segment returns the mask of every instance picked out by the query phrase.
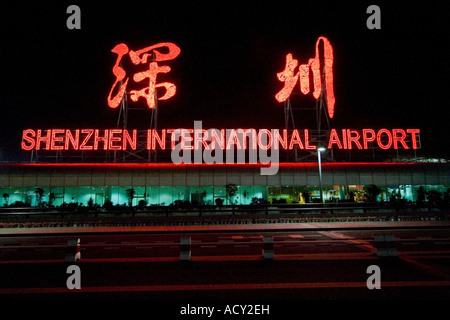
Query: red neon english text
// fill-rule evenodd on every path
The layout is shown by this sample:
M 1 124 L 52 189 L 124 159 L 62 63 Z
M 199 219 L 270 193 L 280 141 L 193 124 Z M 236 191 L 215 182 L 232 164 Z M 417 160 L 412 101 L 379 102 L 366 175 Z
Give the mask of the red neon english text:
M 331 149 L 335 147 L 339 149 L 346 149 L 350 150 L 355 149 L 366 150 L 374 146 L 378 147 L 383 150 L 394 149 L 396 150 L 400 148 L 406 149 L 418 149 L 418 136 L 420 133 L 420 129 L 395 129 L 389 130 L 384 128 L 377 131 L 370 129 L 355 130 L 351 129 L 341 129 L 340 133 L 335 129 L 331 129 L 328 144 L 328 149 Z
M 79 150 L 83 151 L 96 150 L 127 150 L 129 149 L 136 150 L 137 146 L 137 130 L 132 130 L 131 133 L 127 130 L 123 129 L 108 129 L 104 130 L 94 129 L 78 129 L 74 130 L 64 129 L 60 129 L 36 130 L 28 129 L 23 131 L 21 146 L 23 150 L 55 150 Z
M 304 150 L 316 150 L 317 146 L 313 142 L 308 129 L 299 130 L 295 129 L 289 132 L 285 129 L 207 129 L 177 129 L 147 130 L 146 141 L 140 141 L 146 145 L 146 150 L 166 150 L 168 145 L 173 150 L 178 143 L 180 150 L 230 150 L 234 149 L 241 150 L 267 150 L 271 149 L 278 150 L 282 149 L 287 150 L 299 149 Z M 98 150 L 136 150 L 138 145 L 138 137 L 137 130 L 115 129 L 56 129 L 40 130 L 27 129 L 23 131 L 21 146 L 23 150 L 79 150 L 83 151 Z M 376 147 L 383 150 L 394 149 L 419 149 L 420 129 L 387 129 L 383 128 L 378 130 L 370 129 L 331 129 L 328 140 L 327 149 L 334 148 L 348 150 L 365 150 Z
M 288 150 L 292 150 L 296 148 L 308 150 L 315 150 L 316 146 L 311 144 L 309 138 L 309 129 L 303 129 L 303 139 L 298 129 L 294 129 L 290 138 L 286 129 L 283 129 L 281 135 L 279 129 L 262 129 L 258 130 L 252 129 L 213 129 L 209 130 L 201 129 L 165 129 L 161 131 L 161 135 L 155 130 L 147 130 L 147 149 L 154 151 L 158 143 L 159 149 L 166 149 L 166 144 L 167 140 L 166 135 L 170 135 L 170 143 L 172 151 L 178 143 L 181 150 L 229 150 L 233 149 L 242 150 L 269 150 L 273 148 L 277 150 L 281 148 Z

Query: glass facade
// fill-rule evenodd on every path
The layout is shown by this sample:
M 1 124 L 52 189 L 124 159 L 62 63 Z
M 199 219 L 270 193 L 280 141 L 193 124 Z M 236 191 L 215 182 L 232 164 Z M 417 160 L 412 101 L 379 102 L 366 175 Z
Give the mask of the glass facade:
M 225 186 L 93 186 L 63 187 L 0 187 L 0 206 L 21 205 L 37 206 L 41 203 L 57 207 L 76 203 L 83 206 L 94 205 L 103 206 L 107 200 L 114 205 L 127 205 L 129 201 L 129 190 L 134 189 L 132 205 L 169 205 L 179 201 L 188 201 L 193 204 L 206 205 L 215 205 L 217 199 L 222 199 L 225 205 L 230 204 L 247 205 L 262 200 L 272 203 L 297 203 L 318 202 L 320 198 L 320 186 L 280 185 L 270 186 L 234 185 L 234 189 L 230 189 Z M 325 202 L 350 201 L 360 202 L 367 201 L 367 185 L 325 185 L 323 189 L 323 198 Z M 381 190 L 376 196 L 376 201 L 382 202 L 388 201 L 394 196 L 410 201 L 416 201 L 420 185 L 393 185 L 391 186 L 376 186 Z M 450 185 L 422 185 L 425 191 L 435 190 L 442 194 L 448 192 Z

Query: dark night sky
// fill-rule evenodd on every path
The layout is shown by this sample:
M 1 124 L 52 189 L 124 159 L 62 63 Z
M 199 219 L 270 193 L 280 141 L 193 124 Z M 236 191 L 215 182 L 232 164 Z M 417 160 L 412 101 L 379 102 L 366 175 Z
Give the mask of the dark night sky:
M 135 50 L 161 42 L 173 42 L 181 48 L 181 54 L 174 60 L 165 63 L 173 69 L 167 74 L 158 76 L 158 81 L 171 81 L 178 87 L 174 98 L 159 103 L 158 128 L 193 127 L 193 120 L 202 120 L 204 128 L 232 128 L 245 127 L 282 128 L 284 123 L 283 107 L 273 96 L 284 86 L 275 75 L 284 69 L 286 53 L 291 52 L 301 65 L 314 55 L 315 42 L 319 36 L 326 36 L 333 45 L 335 59 L 334 70 L 336 105 L 335 117 L 331 121 L 331 128 L 421 128 L 422 155 L 450 158 L 450 143 L 447 137 L 449 117 L 448 91 L 450 59 L 448 17 L 444 2 L 377 2 L 381 9 L 381 30 L 368 30 L 366 26 L 368 1 L 347 2 L 303 1 L 235 1 L 204 1 L 172 2 L 132 1 L 119 2 L 99 1 L 94 2 L 40 1 L 32 4 L 22 1 L 0 4 L 2 41 L 1 60 L 1 76 L 0 161 L 29 160 L 29 153 L 19 149 L 23 129 L 72 128 L 114 128 L 119 112 L 107 106 L 106 99 L 115 78 L 111 71 L 117 56 L 110 51 L 117 44 L 123 42 Z M 72 3 L 81 7 L 81 30 L 67 30 L 66 25 L 66 9 Z M 129 127 L 141 127 L 140 121 L 149 119 L 150 113 L 144 101 L 129 104 L 143 109 L 130 114 Z M 314 128 L 304 110 L 296 112 L 296 125 L 300 128 Z M 292 102 L 301 107 L 314 107 L 312 95 L 294 97 Z M 132 89 L 140 89 L 142 85 L 134 83 Z

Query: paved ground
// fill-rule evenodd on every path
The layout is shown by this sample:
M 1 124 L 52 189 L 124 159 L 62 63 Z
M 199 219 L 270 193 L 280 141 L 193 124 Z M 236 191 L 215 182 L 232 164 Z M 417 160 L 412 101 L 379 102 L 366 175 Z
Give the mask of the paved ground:
M 322 299 L 341 300 L 400 300 L 404 299 L 439 300 L 449 299 L 450 279 L 450 224 L 442 221 L 414 221 L 408 222 L 390 221 L 384 222 L 361 222 L 241 225 L 148 226 L 39 228 L 0 228 L 0 298 L 5 299 L 56 299 L 65 301 L 76 300 L 120 299 L 125 300 L 145 299 L 154 303 L 156 308 L 164 305 L 177 314 L 186 303 L 193 305 L 211 304 L 217 308 L 224 308 L 227 303 L 271 303 L 273 315 L 279 307 L 285 310 L 302 301 Z M 80 238 L 81 244 L 81 260 L 76 263 L 81 269 L 81 290 L 66 288 L 68 262 L 64 262 L 68 239 Z M 380 257 L 373 253 L 377 245 L 373 235 L 394 235 L 398 257 Z M 370 275 L 366 269 L 374 264 L 381 270 L 381 289 L 368 289 L 366 282 Z M 191 238 L 191 261 L 180 261 L 180 239 L 187 236 Z M 273 237 L 274 260 L 263 259 L 263 236 Z
M 212 225 L 177 225 L 167 226 L 163 225 L 159 226 L 89 226 L 53 227 L 25 228 L 0 228 L 0 236 L 4 236 L 43 234 L 75 234 L 98 233 L 122 233 L 131 232 L 136 233 L 195 232 L 203 232 L 208 231 L 215 232 L 244 231 L 248 232 L 257 231 L 261 232 L 270 231 L 303 230 L 301 231 L 321 229 L 325 230 L 344 229 L 359 229 L 363 228 L 370 229 L 380 229 L 417 228 L 429 227 L 438 228 L 444 228 L 450 226 L 450 221 L 367 221 L 349 222 L 328 222 L 306 223 L 278 223 L 256 224 L 234 224 Z

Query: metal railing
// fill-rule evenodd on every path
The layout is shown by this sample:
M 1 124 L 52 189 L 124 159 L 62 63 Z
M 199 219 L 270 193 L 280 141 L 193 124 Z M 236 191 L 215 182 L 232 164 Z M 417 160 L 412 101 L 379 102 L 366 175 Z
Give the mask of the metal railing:
M 87 207 L 83 206 L 73 207 L 6 207 L 0 208 L 0 217 L 18 218 L 21 217 L 27 218 L 40 216 L 41 217 L 61 217 L 76 216 L 80 217 L 99 216 L 163 216 L 167 217 L 180 216 L 259 216 L 263 215 L 268 216 L 300 215 L 329 214 L 385 214 L 390 213 L 394 214 L 399 212 L 406 213 L 415 213 L 438 212 L 443 211 L 438 208 L 426 207 L 419 207 L 413 202 L 400 206 L 388 202 L 360 203 L 341 202 L 339 203 L 326 203 L 322 204 L 318 203 L 300 204 L 268 204 L 211 206 L 206 205 L 194 206 L 190 205 L 177 207 L 173 206 L 138 206 L 128 207 L 124 206 L 107 208 L 97 207 Z

